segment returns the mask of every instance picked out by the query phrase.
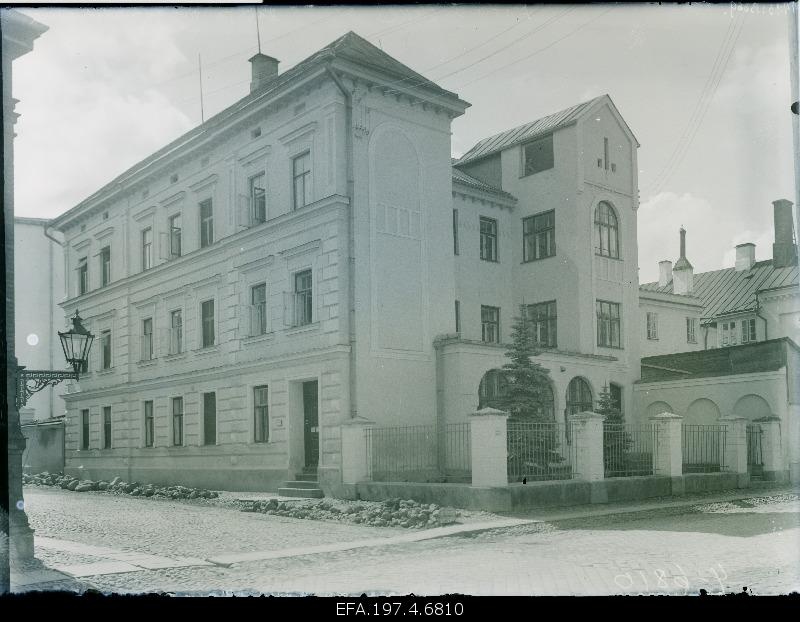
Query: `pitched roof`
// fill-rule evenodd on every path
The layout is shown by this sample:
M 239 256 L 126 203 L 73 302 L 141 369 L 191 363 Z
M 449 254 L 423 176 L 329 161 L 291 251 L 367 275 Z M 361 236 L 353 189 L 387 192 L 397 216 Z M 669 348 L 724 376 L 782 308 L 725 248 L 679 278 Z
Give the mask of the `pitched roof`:
M 465 106 L 470 106 L 455 94 L 445 90 L 393 58 L 355 33 L 350 31 L 266 83 L 259 89 L 249 94 L 131 167 L 68 211 L 54 219 L 52 223 L 61 223 L 65 218 L 87 204 L 111 194 L 130 178 L 190 144 L 210 134 L 257 101 L 271 97 L 291 82 L 335 59 L 339 59 L 375 70 L 388 79 L 389 86 L 424 89 L 436 96 L 455 99 Z
M 487 192 L 499 195 L 511 200 L 516 201 L 516 197 L 509 193 L 501 189 L 484 182 L 462 171 L 455 167 L 452 167 L 452 175 L 453 181 Z
M 755 263 L 750 270 L 740 271 L 730 268 L 695 274 L 693 278 L 693 296 L 701 299 L 704 307 L 702 318 L 706 320 L 725 314 L 756 310 L 756 293 L 763 290 L 794 285 L 797 286 L 800 273 L 797 265 L 778 268 L 774 267 L 772 259 Z M 666 285 L 660 287 L 657 281 L 640 285 L 640 291 L 673 294 L 673 280 Z
M 573 106 L 542 118 L 500 133 L 482 140 L 475 145 L 457 161 L 459 165 L 467 162 L 481 158 L 523 142 L 552 132 L 574 122 L 595 103 L 609 96 L 603 95 L 593 99 Z

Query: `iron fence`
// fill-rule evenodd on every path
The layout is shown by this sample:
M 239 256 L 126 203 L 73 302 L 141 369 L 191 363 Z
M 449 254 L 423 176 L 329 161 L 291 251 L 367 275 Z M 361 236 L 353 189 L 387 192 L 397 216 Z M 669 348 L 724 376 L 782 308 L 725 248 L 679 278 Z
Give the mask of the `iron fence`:
M 746 429 L 747 461 L 747 467 L 751 475 L 759 476 L 763 471 L 764 460 L 763 459 L 762 438 L 763 430 L 759 424 L 747 424 Z
M 727 425 L 682 425 L 682 473 L 710 473 L 723 471 L 727 469 L 725 462 Z
M 365 430 L 365 438 L 370 479 L 377 481 L 412 481 L 425 482 L 446 480 L 451 481 L 471 481 L 471 455 L 469 423 L 447 424 L 443 429 L 437 431 L 436 426 L 407 426 L 375 428 Z
M 510 482 L 531 481 L 542 481 L 571 479 L 575 476 L 574 469 L 576 461 L 573 454 L 573 446 L 567 441 L 571 436 L 567 425 L 550 422 L 509 421 L 507 426 L 508 468 L 508 477 Z
M 650 424 L 603 424 L 603 435 L 604 474 L 606 478 L 640 476 L 649 476 L 654 474 L 654 464 L 656 460 L 658 429 Z

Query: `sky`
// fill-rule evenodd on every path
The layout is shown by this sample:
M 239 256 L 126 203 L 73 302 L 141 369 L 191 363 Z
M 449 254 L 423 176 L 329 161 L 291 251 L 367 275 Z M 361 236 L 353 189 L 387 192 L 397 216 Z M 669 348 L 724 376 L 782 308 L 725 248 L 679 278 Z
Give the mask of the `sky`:
M 755 242 L 757 260 L 770 258 L 773 238 L 772 200 L 794 199 L 788 24 L 794 4 L 756 5 L 757 13 L 732 10 L 730 5 L 582 5 L 365 7 L 27 8 L 19 10 L 49 27 L 31 53 L 15 61 L 13 91 L 17 106 L 15 214 L 49 219 L 66 211 L 136 163 L 201 122 L 199 61 L 202 65 L 203 108 L 206 119 L 249 93 L 249 57 L 257 51 L 257 19 L 263 52 L 279 59 L 282 72 L 348 31 L 354 31 L 405 64 L 471 103 L 465 114 L 453 121 L 452 152 L 458 158 L 479 140 L 607 92 L 641 144 L 638 154 L 640 197 L 638 242 L 641 283 L 658 279 L 658 260 L 678 258 L 678 228 L 687 228 L 687 254 L 697 273 L 733 265 L 735 244 Z

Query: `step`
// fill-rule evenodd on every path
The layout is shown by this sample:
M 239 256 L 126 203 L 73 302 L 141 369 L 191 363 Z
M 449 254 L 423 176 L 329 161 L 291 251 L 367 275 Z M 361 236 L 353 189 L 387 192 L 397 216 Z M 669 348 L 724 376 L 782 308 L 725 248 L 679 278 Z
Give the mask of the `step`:
M 296 475 L 295 481 L 318 482 L 318 476 L 316 472 L 312 473 L 301 473 Z
M 297 480 L 293 481 L 286 481 L 283 486 L 287 488 L 312 489 L 319 489 L 319 485 L 318 481 L 304 480 Z
M 316 498 L 322 498 L 325 496 L 323 491 L 318 488 L 302 488 L 285 487 L 277 489 L 280 496 L 291 497 Z

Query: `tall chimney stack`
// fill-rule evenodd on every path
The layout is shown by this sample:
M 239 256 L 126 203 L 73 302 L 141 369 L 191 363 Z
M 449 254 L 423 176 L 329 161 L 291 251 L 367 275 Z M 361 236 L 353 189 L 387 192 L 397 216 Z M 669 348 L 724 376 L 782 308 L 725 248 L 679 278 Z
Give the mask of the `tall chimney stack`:
M 774 210 L 774 233 L 773 256 L 773 266 L 778 268 L 796 265 L 798 261 L 792 213 L 792 202 L 785 199 L 781 199 L 773 202 Z
M 692 293 L 693 289 L 693 267 L 686 257 L 686 230 L 681 226 L 680 233 L 680 256 L 673 269 L 673 293 L 683 295 Z
M 251 93 L 262 88 L 264 86 L 278 75 L 278 66 L 280 61 L 274 58 L 259 52 L 249 59 L 251 66 L 251 76 L 250 91 Z
M 673 271 L 672 262 L 669 260 L 664 260 L 659 262 L 659 287 L 666 287 L 673 278 L 672 269 Z

